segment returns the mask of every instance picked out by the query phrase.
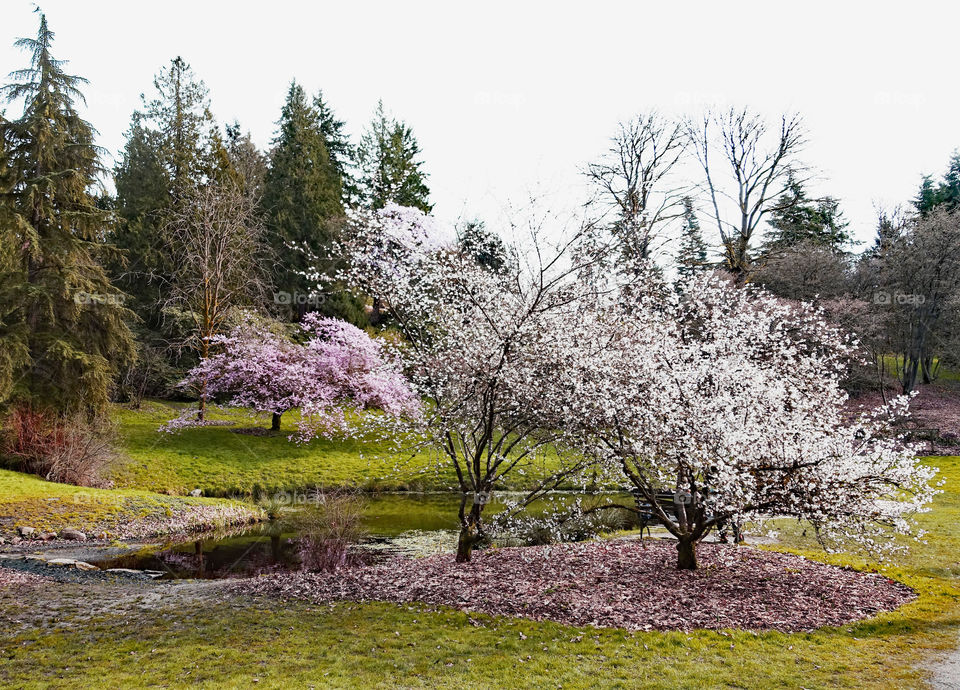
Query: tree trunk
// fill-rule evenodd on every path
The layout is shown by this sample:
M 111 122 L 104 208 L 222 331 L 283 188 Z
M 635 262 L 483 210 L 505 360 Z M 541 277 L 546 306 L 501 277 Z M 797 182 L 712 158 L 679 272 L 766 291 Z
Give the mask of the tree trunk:
M 922 382 L 927 385 L 931 384 L 934 379 L 933 370 L 933 359 L 932 355 L 927 355 L 922 358 Z
M 456 559 L 457 563 L 471 562 L 473 547 L 477 540 L 476 536 L 472 527 L 468 526 L 462 527 L 459 535 Z
M 911 355 L 905 361 L 902 383 L 902 391 L 904 395 L 911 393 L 916 385 L 920 366 L 920 361 L 918 357 Z
M 273 412 L 272 416 L 271 425 L 271 431 L 279 431 L 281 427 L 281 417 L 282 413 Z
M 461 530 L 459 535 L 456 562 L 461 563 L 470 562 L 473 548 L 484 540 L 484 531 L 481 522 L 481 516 L 484 504 L 474 501 L 468 513 L 463 513 L 461 507 Z
M 681 540 L 677 542 L 678 560 L 677 568 L 680 570 L 694 570 L 698 568 L 696 552 L 696 546 L 694 542 L 687 540 Z

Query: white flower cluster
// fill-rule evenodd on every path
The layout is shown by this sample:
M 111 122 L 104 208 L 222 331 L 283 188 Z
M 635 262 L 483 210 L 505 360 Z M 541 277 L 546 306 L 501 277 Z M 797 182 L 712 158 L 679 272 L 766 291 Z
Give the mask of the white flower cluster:
M 889 419 L 907 406 L 901 399 L 852 423 L 844 415 L 847 399 L 839 382 L 857 345 L 810 307 L 789 305 L 759 291 L 712 276 L 694 278 L 674 289 L 665 287 L 653 271 L 619 275 L 596 256 L 585 233 L 550 253 L 535 234 L 532 246 L 516 253 L 536 259 L 497 272 L 480 266 L 467 254 L 430 241 L 429 219 L 415 211 L 387 209 L 361 223 L 344 248 L 352 262 L 342 279 L 381 300 L 405 338 L 400 354 L 416 391 L 430 402 L 418 430 L 454 463 L 465 498 L 460 517 L 464 530 L 479 529 L 484 502 L 468 498 L 497 490 L 509 473 L 533 469 L 543 479 L 529 495 L 530 499 L 592 466 L 618 469 L 627 486 L 679 540 L 694 544 L 721 523 L 782 514 L 809 520 L 821 531 L 852 537 L 869 546 L 878 545 L 880 534 L 910 531 L 909 517 L 932 499 L 934 471 L 918 462 L 915 451 L 890 432 Z M 661 506 L 655 495 L 666 490 L 681 496 L 673 506 Z

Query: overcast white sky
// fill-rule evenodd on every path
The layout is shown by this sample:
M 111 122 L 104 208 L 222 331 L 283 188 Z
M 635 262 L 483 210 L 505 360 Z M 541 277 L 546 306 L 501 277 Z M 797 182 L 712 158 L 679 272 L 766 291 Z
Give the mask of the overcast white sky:
M 912 198 L 923 172 L 940 174 L 952 150 L 960 144 L 960 89 L 955 82 L 958 4 L 950 2 L 845 3 L 703 2 L 581 2 L 575 7 L 556 2 L 309 2 L 87 2 L 47 0 L 41 4 L 56 35 L 56 51 L 73 72 L 89 79 L 87 117 L 100 132 L 100 144 L 116 154 L 141 92 L 150 91 L 152 75 L 173 57 L 181 54 L 208 85 L 214 112 L 222 124 L 237 118 L 263 147 L 269 143 L 289 81 L 294 77 L 312 92 L 320 87 L 357 140 L 378 99 L 412 126 L 423 148 L 436 214 L 442 220 L 479 216 L 494 221 L 509 201 L 521 201 L 531 190 L 548 194 L 555 205 L 580 203 L 583 188 L 578 170 L 602 153 L 619 120 L 654 107 L 668 114 L 695 114 L 712 105 L 750 105 L 770 114 L 796 109 L 805 117 L 811 139 L 803 158 L 823 173 L 818 191 L 838 197 L 856 235 L 867 240 L 873 234 L 875 203 L 894 204 Z M 25 57 L 10 46 L 16 37 L 35 34 L 37 18 L 29 1 L 5 0 L 0 25 L 0 73 L 24 66 Z

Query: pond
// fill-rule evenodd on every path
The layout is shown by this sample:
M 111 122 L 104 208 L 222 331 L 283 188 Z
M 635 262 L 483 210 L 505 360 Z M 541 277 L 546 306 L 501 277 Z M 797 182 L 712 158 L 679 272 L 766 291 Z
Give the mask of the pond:
M 173 541 L 145 546 L 117 556 L 115 551 L 108 552 L 101 558 L 88 558 L 89 562 L 103 569 L 130 569 L 160 573 L 159 579 L 243 577 L 279 571 L 302 570 L 311 566 L 310 535 L 315 534 L 316 521 L 311 519 L 317 509 L 311 505 L 295 505 L 284 508 L 278 519 L 238 530 L 206 533 L 188 541 Z M 373 562 L 391 555 L 422 556 L 455 550 L 457 538 L 459 495 L 448 493 L 419 494 L 393 493 L 357 497 L 358 525 L 351 532 L 349 551 L 360 561 Z M 546 505 L 566 506 L 578 496 L 574 494 L 556 494 L 549 501 L 536 503 L 528 509 L 531 515 L 543 515 Z M 611 529 L 631 527 L 629 515 L 620 511 L 612 511 L 604 517 L 604 526 Z M 491 516 L 504 509 L 504 502 L 492 501 L 484 513 Z M 591 496 L 588 500 L 597 501 L 600 497 Z

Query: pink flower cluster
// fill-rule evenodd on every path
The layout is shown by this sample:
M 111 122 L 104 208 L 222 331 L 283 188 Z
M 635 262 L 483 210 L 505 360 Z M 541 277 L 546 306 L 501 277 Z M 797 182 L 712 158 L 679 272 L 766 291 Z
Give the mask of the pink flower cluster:
M 347 419 L 350 410 L 379 409 L 391 415 L 414 414 L 417 408 L 417 400 L 384 344 L 372 338 L 359 328 L 345 322 L 308 313 L 300 326 L 300 342 L 283 336 L 262 325 L 249 320 L 236 327 L 228 335 L 212 338 L 212 345 L 219 351 L 191 370 L 179 386 L 198 390 L 206 399 L 221 398 L 230 406 L 247 408 L 261 413 L 280 414 L 298 407 L 302 412 L 296 439 L 303 442 L 318 434 L 350 431 Z M 163 430 L 172 431 L 197 424 L 189 419 L 192 412 L 168 423 Z

